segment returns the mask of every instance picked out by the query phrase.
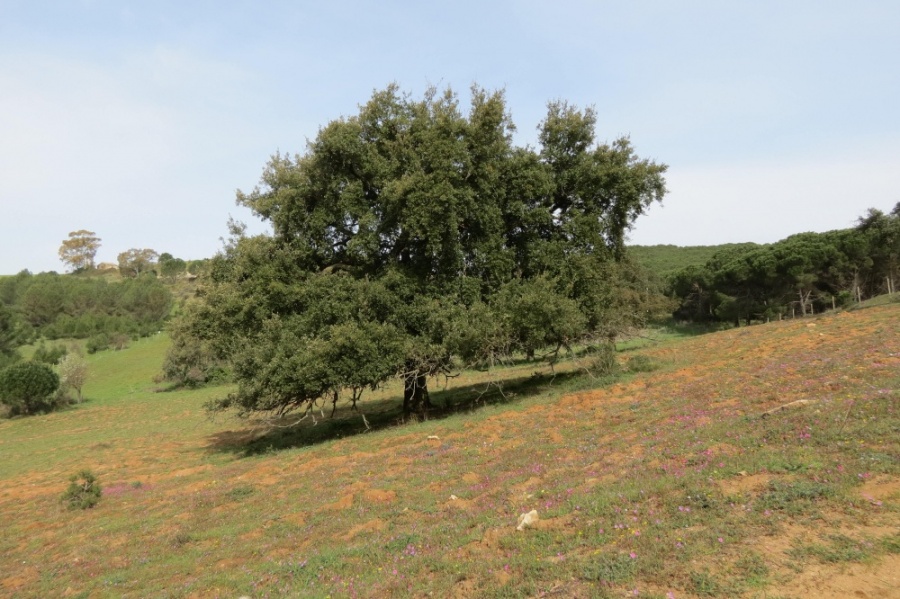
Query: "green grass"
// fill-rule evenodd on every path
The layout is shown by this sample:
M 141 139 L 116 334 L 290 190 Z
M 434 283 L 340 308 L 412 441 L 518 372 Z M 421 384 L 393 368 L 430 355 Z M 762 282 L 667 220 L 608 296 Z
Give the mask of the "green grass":
M 892 294 L 885 294 L 874 297 L 857 304 L 855 304 L 848 309 L 851 310 L 857 310 L 900 303 L 900 293 L 896 293 Z
M 670 336 L 619 351 L 619 359 L 631 372 L 617 378 L 584 376 L 575 363 L 559 364 L 552 374 L 544 364 L 523 362 L 488 372 L 468 372 L 431 388 L 437 408 L 424 423 L 402 423 L 397 386 L 367 395 L 360 406 L 372 427 L 342 404 L 335 416 L 285 429 L 204 412 L 203 405 L 228 387 L 160 392 L 153 380 L 168 342 L 164 335 L 138 341 L 126 350 L 89 356 L 93 375 L 85 389 L 86 402 L 54 414 L 0 421 L 0 594 L 29 597 L 87 594 L 98 597 L 191 596 L 417 597 L 422 596 L 624 596 L 636 589 L 644 596 L 754 597 L 798 594 L 780 587 L 794 575 L 783 565 L 832 567 L 861 562 L 874 566 L 897 552 L 898 496 L 879 494 L 877 482 L 900 479 L 899 382 L 893 356 L 900 355 L 897 307 L 818 318 L 814 329 L 799 321 L 697 336 Z M 86 468 L 96 473 L 104 492 L 96 508 L 71 511 L 59 500 L 70 476 Z M 762 412 L 802 396 L 819 403 L 761 418 Z M 538 509 L 540 522 L 522 532 L 514 529 L 519 513 Z M 785 535 L 784 550 L 765 551 L 762 544 Z

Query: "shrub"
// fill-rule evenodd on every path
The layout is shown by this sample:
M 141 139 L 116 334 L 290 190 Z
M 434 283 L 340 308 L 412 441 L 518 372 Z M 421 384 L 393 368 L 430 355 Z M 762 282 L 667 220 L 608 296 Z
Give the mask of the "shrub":
M 660 366 L 658 362 L 649 356 L 643 355 L 636 355 L 629 358 L 627 362 L 627 370 L 630 372 L 651 372 L 657 370 Z
M 616 351 L 615 346 L 611 343 L 601 343 L 589 348 L 587 365 L 588 370 L 595 376 L 604 376 L 617 373 L 620 369 L 616 356 Z
M 88 470 L 83 470 L 69 478 L 70 484 L 61 499 L 68 504 L 69 509 L 88 509 L 94 507 L 99 501 L 102 494 L 102 490 L 93 473 Z
M 76 353 L 67 354 L 59 363 L 58 368 L 62 388 L 76 390 L 79 402 L 83 400 L 82 389 L 88 377 L 88 365 L 84 358 Z
M 50 365 L 55 365 L 67 354 L 67 350 L 65 346 L 59 345 L 47 347 L 44 343 L 41 343 L 35 351 L 32 357 L 32 361 Z
M 52 396 L 60 386 L 60 380 L 58 375 L 46 365 L 34 362 L 22 362 L 8 367 L 0 372 L 0 402 L 8 406 L 12 415 L 19 414 L 28 414 L 51 409 L 56 406 Z
M 110 340 L 108 335 L 104 333 L 100 333 L 89 338 L 86 343 L 86 351 L 91 354 L 108 349 L 110 345 Z
M 116 333 L 109 336 L 109 345 L 118 351 L 127 348 L 129 343 L 131 339 L 127 334 L 121 333 Z

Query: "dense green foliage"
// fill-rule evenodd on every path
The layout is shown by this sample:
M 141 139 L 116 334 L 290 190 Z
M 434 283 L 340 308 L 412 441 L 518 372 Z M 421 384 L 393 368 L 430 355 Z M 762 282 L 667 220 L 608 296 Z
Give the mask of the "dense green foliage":
M 0 369 L 17 361 L 20 357 L 16 351 L 22 337 L 22 331 L 14 316 L 13 312 L 2 303 L 0 303 Z
M 681 303 L 675 315 L 686 319 L 720 321 L 734 323 L 771 320 L 793 315 L 803 315 L 838 306 L 844 306 L 878 294 L 894 292 L 900 279 L 900 203 L 888 215 L 873 209 L 854 228 L 823 233 L 801 233 L 767 246 L 739 245 L 720 250 L 702 266 L 689 266 L 669 276 L 669 291 Z
M 628 252 L 631 257 L 659 280 L 664 281 L 670 276 L 681 270 L 692 266 L 699 267 L 707 263 L 716 253 L 743 248 L 750 249 L 759 248 L 759 244 L 749 243 L 741 244 L 725 244 L 709 246 L 691 246 L 657 245 L 646 246 L 638 245 L 628 245 Z
M 391 87 L 376 93 L 357 115 L 325 125 L 302 156 L 275 155 L 264 170 L 261 189 L 238 194 L 238 202 L 272 225 L 274 236 L 245 237 L 239 227 L 224 253 L 213 261 L 209 285 L 173 331 L 174 349 L 164 368 L 174 379 L 203 378 L 197 371 L 207 365 L 230 367 L 239 389 L 218 405 L 247 412 L 310 409 L 318 400 L 335 400 L 345 392 L 354 403 L 362 390 L 399 375 L 405 383 L 404 404 L 409 412 L 422 412 L 428 405 L 427 379 L 459 363 L 502 359 L 517 350 L 530 354 L 545 347 L 556 351 L 593 335 L 609 340 L 619 332 L 641 323 L 659 306 L 638 268 L 627 259 L 623 239 L 634 220 L 665 193 L 664 166 L 637 157 L 626 137 L 607 144 L 595 144 L 595 113 L 554 101 L 539 129 L 540 150 L 513 146 L 504 95 L 473 88 L 470 112 L 462 114 L 455 93 L 432 90 L 419 102 Z
M 41 341 L 36 348 L 31 357 L 32 361 L 38 362 L 52 366 L 57 364 L 68 352 L 67 348 L 63 345 L 48 345 Z
M 11 365 L 0 371 L 0 402 L 8 407 L 11 414 L 32 414 L 40 411 L 52 409 L 54 405 L 54 394 L 60 386 L 59 376 L 48 366 L 37 362 L 29 361 Z
M 159 276 L 164 278 L 169 281 L 174 281 L 180 275 L 186 272 L 188 264 L 183 260 L 175 257 L 168 253 L 164 253 L 159 256 L 157 263 L 157 271 Z
M 173 305 L 172 293 L 152 275 L 112 283 L 103 278 L 42 273 L 36 276 L 24 271 L 18 275 L 0 280 L 0 302 L 17 317 L 19 328 L 25 331 L 25 337 L 42 336 L 49 339 L 66 338 L 84 338 L 99 334 L 125 334 L 129 336 L 147 335 L 160 330 Z
M 102 489 L 94 474 L 88 470 L 84 470 L 69 478 L 70 484 L 62 496 L 62 501 L 66 503 L 69 509 L 89 509 L 95 506 L 99 501 L 102 495 Z

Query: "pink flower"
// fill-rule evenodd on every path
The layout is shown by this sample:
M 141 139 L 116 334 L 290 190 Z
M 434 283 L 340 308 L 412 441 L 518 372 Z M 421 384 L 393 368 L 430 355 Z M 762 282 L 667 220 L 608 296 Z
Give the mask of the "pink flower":
M 631 559 L 635 559 L 637 558 L 637 554 L 634 552 L 632 552 L 629 554 Z

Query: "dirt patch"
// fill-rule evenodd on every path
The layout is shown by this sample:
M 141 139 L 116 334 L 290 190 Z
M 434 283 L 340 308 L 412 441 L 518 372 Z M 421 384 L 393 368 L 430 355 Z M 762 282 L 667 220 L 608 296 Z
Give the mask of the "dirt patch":
M 459 498 L 452 498 L 441 505 L 443 511 L 469 511 L 474 509 L 474 503 L 470 500 Z
M 554 518 L 540 519 L 531 526 L 533 528 L 537 530 L 561 530 L 570 527 L 574 520 L 574 516 L 569 515 Z
M 720 481 L 719 485 L 722 491 L 726 495 L 737 495 L 752 492 L 763 488 L 767 486 L 772 476 L 767 474 L 742 475 Z
M 321 509 L 323 510 L 336 511 L 346 510 L 351 508 L 355 499 L 353 493 L 344 495 L 334 503 L 324 505 Z
M 296 526 L 304 526 L 306 522 L 306 518 L 305 513 L 301 512 L 297 512 L 283 516 L 283 520 L 292 524 Z
M 881 476 L 866 481 L 859 490 L 859 495 L 864 499 L 873 503 L 877 503 L 889 499 L 900 497 L 900 479 L 896 479 L 886 476 Z
M 558 445 L 563 443 L 564 439 L 562 435 L 555 429 L 550 429 L 547 433 L 548 438 L 551 443 Z
M 800 542 L 807 544 L 815 542 L 815 536 L 811 530 L 801 526 L 788 524 L 780 527 L 778 534 L 760 537 L 755 540 L 755 547 L 762 555 L 766 555 L 779 567 L 787 567 L 789 560 L 786 552 Z
M 10 591 L 16 591 L 36 582 L 39 577 L 38 570 L 33 567 L 24 567 L 18 571 L 17 575 L 4 578 L 0 581 L 0 588 Z
M 466 578 L 460 581 L 455 584 L 452 589 L 451 596 L 454 599 L 469 599 L 477 597 L 477 586 L 474 580 Z
M 476 484 L 481 481 L 481 476 L 475 473 L 469 473 L 463 474 L 462 478 L 463 482 L 472 485 Z
M 365 523 L 352 527 L 346 534 L 341 537 L 344 541 L 350 541 L 362 534 L 381 531 L 387 526 L 384 521 L 380 519 L 374 519 Z
M 244 560 L 239 558 L 229 558 L 218 561 L 215 565 L 215 569 L 224 571 L 236 569 L 244 565 Z
M 384 503 L 389 503 L 395 501 L 397 495 L 395 491 L 389 490 L 369 489 L 364 492 L 363 497 L 367 502 Z
M 900 555 L 893 554 L 886 557 L 875 565 L 852 564 L 824 565 L 814 565 L 795 575 L 791 581 L 778 587 L 778 592 L 788 596 L 813 597 L 820 599 L 900 599 Z
M 522 483 L 517 484 L 511 487 L 512 491 L 517 492 L 528 492 L 533 491 L 539 488 L 543 482 L 543 478 L 533 476 L 528 479 Z

